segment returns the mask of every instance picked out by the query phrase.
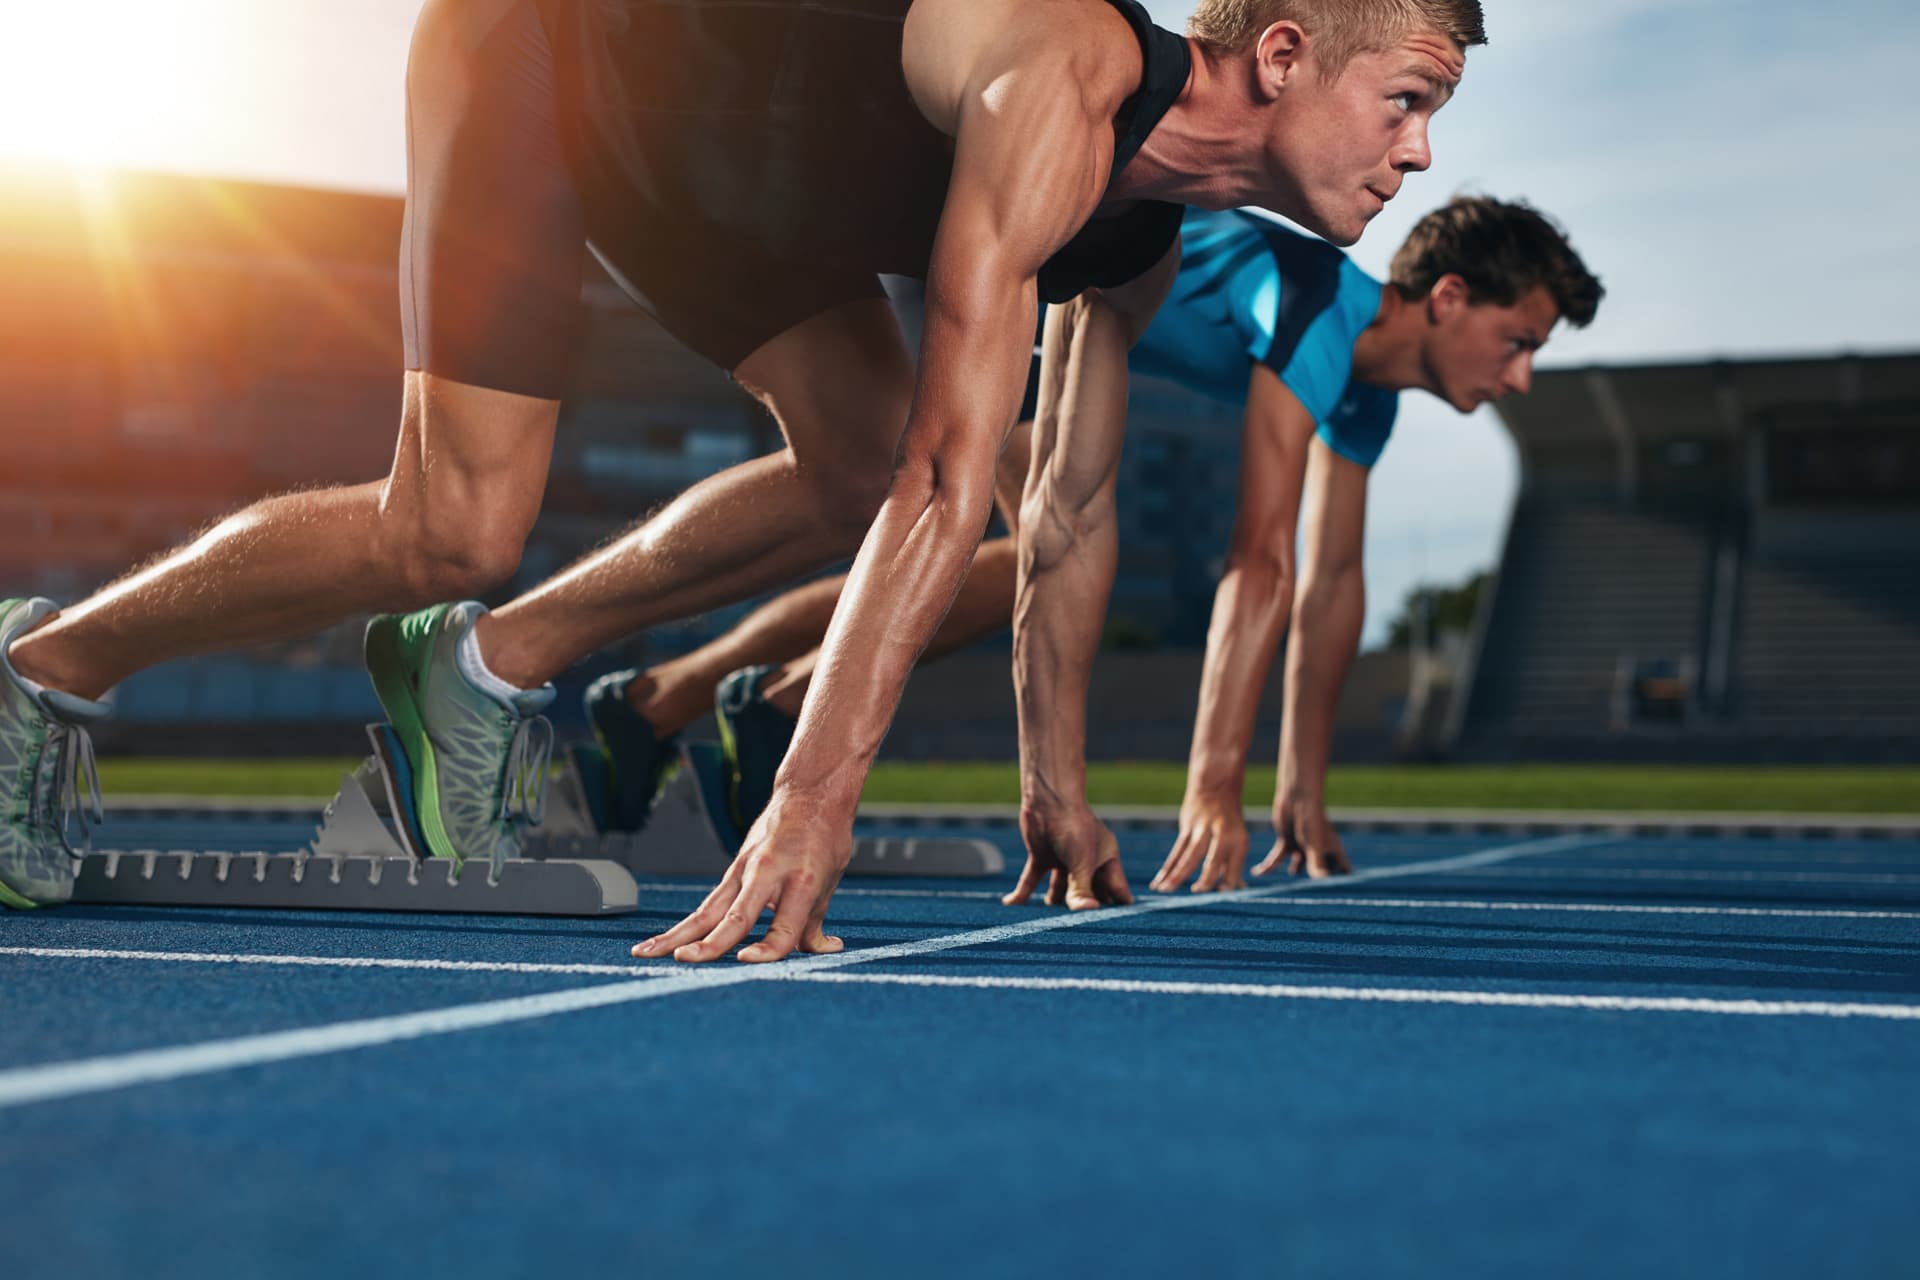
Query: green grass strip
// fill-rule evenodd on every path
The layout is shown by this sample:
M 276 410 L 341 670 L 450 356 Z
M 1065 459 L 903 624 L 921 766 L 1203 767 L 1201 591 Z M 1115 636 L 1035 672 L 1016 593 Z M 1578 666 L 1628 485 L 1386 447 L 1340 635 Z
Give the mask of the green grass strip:
M 1392 808 L 1900 814 L 1920 813 L 1920 768 L 1880 767 L 1513 766 L 1400 766 L 1335 768 L 1329 778 L 1328 799 L 1335 806 Z M 355 760 L 197 760 L 111 759 L 100 762 L 108 795 L 327 797 Z M 1010 804 L 1018 802 L 1018 769 L 1007 763 L 882 764 L 875 768 L 864 795 L 871 801 L 929 804 L 973 803 Z M 1094 764 L 1089 771 L 1089 792 L 1095 804 L 1177 806 L 1184 790 L 1184 767 L 1165 763 Z M 1249 769 L 1245 803 L 1264 807 L 1272 797 L 1274 769 Z

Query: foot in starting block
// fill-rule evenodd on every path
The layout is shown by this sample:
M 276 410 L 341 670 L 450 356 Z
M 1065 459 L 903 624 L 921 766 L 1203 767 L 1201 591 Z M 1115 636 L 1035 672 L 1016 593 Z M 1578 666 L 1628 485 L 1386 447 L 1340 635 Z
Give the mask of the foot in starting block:
M 384 724 L 367 726 L 374 751 L 343 783 L 325 811 L 311 848 L 301 853 L 110 852 L 87 855 L 78 877 L 73 902 L 146 905 L 412 911 L 525 915 L 594 916 L 632 913 L 637 907 L 638 889 L 628 868 L 607 859 L 521 858 L 507 859 L 497 880 L 482 866 L 469 866 L 456 876 L 450 859 L 420 858 L 421 842 L 402 798 L 412 793 L 407 763 L 392 730 Z
M 605 784 L 593 774 L 603 760 L 597 751 L 572 751 L 550 789 L 547 822 L 524 840 L 530 857 L 607 859 L 624 865 L 636 876 L 703 876 L 718 880 L 738 851 L 745 834 L 731 820 L 726 802 L 725 762 L 717 743 L 693 742 L 682 744 L 679 764 L 667 777 L 655 799 L 646 827 L 636 834 L 603 832 L 595 818 L 594 788 Z M 1005 859 L 996 845 L 982 839 L 940 838 L 857 838 L 847 874 L 936 878 L 982 878 L 1002 875 Z

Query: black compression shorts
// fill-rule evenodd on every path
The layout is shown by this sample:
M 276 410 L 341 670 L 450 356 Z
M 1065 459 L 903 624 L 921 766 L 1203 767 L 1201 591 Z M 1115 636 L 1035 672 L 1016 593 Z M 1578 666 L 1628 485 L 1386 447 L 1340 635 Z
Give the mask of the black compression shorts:
M 743 239 L 660 211 L 628 192 L 597 190 L 583 200 L 567 92 L 556 84 L 554 45 L 536 0 L 428 0 L 415 28 L 407 74 L 408 193 L 400 256 L 400 294 L 406 367 L 464 383 L 548 399 L 560 399 L 575 360 L 583 318 L 579 298 L 588 244 L 612 276 L 678 340 L 723 369 L 732 370 L 765 342 L 812 316 L 848 302 L 884 296 L 874 273 L 778 261 Z

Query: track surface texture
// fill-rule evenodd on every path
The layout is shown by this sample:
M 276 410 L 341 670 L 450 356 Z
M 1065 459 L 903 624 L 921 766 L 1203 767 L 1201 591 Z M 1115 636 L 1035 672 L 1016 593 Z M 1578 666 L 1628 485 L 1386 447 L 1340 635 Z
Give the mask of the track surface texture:
M 1358 875 L 1338 881 L 1269 880 L 1227 896 L 1145 894 L 1171 832 L 1121 832 L 1138 907 L 1083 914 L 997 904 L 1022 861 L 1011 829 L 975 831 L 1007 848 L 1006 882 L 848 881 L 830 917 L 847 953 L 764 968 L 633 963 L 627 945 L 684 915 L 709 887 L 701 881 L 646 882 L 639 915 L 600 921 L 86 907 L 0 917 L 0 1191 L 8 1210 L 8 1277 L 602 1273 L 893 1276 L 1225 1274 L 1778 1277 L 1912 1274 L 1912 1216 L 1920 1200 L 1920 841 L 1878 839 L 1357 836 L 1348 841 Z M 295 822 L 198 821 L 109 825 L 100 847 L 293 848 L 309 833 Z

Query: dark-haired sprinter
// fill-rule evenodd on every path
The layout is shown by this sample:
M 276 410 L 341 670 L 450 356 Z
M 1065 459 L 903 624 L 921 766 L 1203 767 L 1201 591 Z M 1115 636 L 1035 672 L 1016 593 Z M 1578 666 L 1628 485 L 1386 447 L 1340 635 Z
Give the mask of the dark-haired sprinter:
M 1427 120 L 1450 96 L 1481 29 L 1478 0 L 1206 0 L 1190 40 L 1155 27 L 1137 0 L 680 0 L 427 0 L 416 26 L 408 70 L 409 194 L 401 257 L 405 406 L 391 475 L 381 481 L 264 500 L 55 618 L 51 601 L 0 602 L 0 898 L 16 906 L 64 899 L 73 879 L 64 826 L 90 771 L 85 729 L 108 686 L 171 656 L 286 638 L 366 612 L 369 673 L 412 762 L 418 820 L 433 853 L 455 859 L 507 857 L 545 778 L 547 680 L 611 638 L 745 596 L 861 549 L 783 787 L 696 927 L 673 931 L 688 960 L 725 954 L 776 901 L 776 919 L 750 961 L 836 946 L 819 926 L 848 849 L 855 801 L 909 668 L 946 609 L 986 526 L 994 462 L 1020 406 L 1037 303 L 1104 289 L 1131 315 L 1147 315 L 1171 276 L 1182 204 L 1270 206 L 1341 242 L 1352 242 L 1410 172 L 1428 167 Z M 559 403 L 577 347 L 581 262 L 588 246 L 674 335 L 756 392 L 780 421 L 789 448 L 704 481 L 622 539 L 492 613 L 466 599 L 510 577 L 541 502 Z M 930 315 L 917 379 L 876 272 L 926 276 Z
M 1362 629 L 1365 604 L 1362 550 L 1368 479 L 1392 431 L 1400 390 L 1427 390 L 1463 412 L 1529 387 L 1534 355 L 1559 320 L 1585 327 L 1595 314 L 1603 290 L 1554 224 L 1524 204 L 1463 197 L 1424 217 L 1398 251 L 1384 289 L 1333 248 L 1251 213 L 1187 213 L 1180 272 L 1165 302 L 1128 357 L 1129 367 L 1245 409 L 1239 511 L 1211 625 L 1178 838 L 1152 888 L 1228 889 L 1242 885 L 1249 841 L 1240 803 L 1255 708 L 1281 638 L 1291 628 L 1272 850 L 1258 872 L 1282 867 L 1320 877 L 1349 870 L 1339 838 L 1327 818 L 1324 791 L 1337 699 Z M 619 673 L 598 684 L 588 698 L 633 816 L 641 815 L 657 781 L 662 743 L 713 705 L 733 764 L 734 821 L 745 827 L 765 803 L 799 711 L 842 577 L 807 584 L 770 602 L 708 646 L 643 672 Z M 927 655 L 933 657 L 1004 627 L 1011 616 L 1017 575 L 1014 538 L 985 542 Z M 1016 521 L 1028 450 L 1021 431 L 1003 457 L 999 507 L 1010 526 Z M 1304 512 L 1305 550 L 1296 572 L 1296 543 Z

